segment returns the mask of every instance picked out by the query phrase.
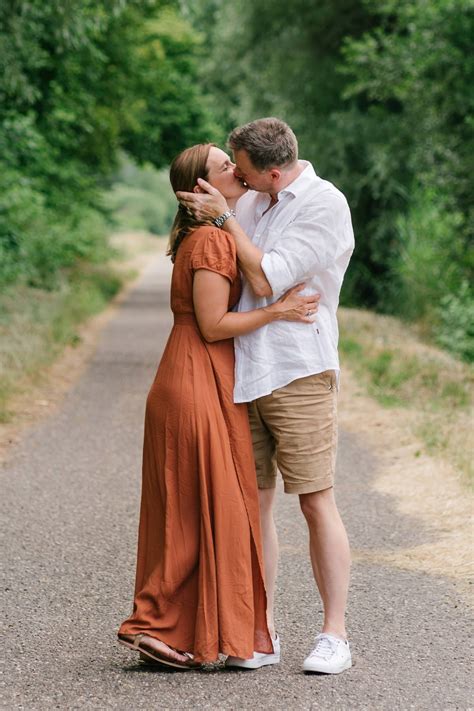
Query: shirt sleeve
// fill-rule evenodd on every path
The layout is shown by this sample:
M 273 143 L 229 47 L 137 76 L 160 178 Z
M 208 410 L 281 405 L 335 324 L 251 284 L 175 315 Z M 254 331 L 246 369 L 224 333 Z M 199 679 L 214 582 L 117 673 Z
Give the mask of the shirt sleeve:
M 198 239 L 191 256 L 191 265 L 193 272 L 199 269 L 204 269 L 218 273 L 226 277 L 232 284 L 237 276 L 237 262 L 235 242 L 232 236 L 223 230 L 216 228 L 211 228 L 204 231 L 201 237 Z
M 298 217 L 285 228 L 277 238 L 271 251 L 265 253 L 260 264 L 275 296 L 280 294 L 298 283 L 329 269 L 345 254 L 353 251 L 354 243 L 349 207 L 344 197 L 338 194 L 325 195 L 324 203 L 308 206 L 302 210 Z

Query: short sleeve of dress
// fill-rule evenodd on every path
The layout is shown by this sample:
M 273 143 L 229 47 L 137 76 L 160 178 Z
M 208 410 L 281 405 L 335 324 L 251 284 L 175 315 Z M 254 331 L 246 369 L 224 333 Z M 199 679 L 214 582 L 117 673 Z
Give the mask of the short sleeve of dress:
M 204 227 L 199 230 L 200 233 L 191 255 L 191 266 L 193 270 L 204 269 L 218 273 L 228 278 L 232 284 L 237 276 L 237 260 L 235 243 L 233 237 L 226 232 L 217 228 L 208 227 Z

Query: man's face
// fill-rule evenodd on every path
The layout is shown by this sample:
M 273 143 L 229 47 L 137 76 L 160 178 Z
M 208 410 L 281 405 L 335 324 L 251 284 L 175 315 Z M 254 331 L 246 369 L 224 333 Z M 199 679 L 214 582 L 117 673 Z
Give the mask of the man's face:
M 250 189 L 262 192 L 273 193 L 275 182 L 275 169 L 270 169 L 261 171 L 254 167 L 246 151 L 243 149 L 234 151 L 234 158 L 235 164 L 234 175 L 240 180 L 245 182 Z

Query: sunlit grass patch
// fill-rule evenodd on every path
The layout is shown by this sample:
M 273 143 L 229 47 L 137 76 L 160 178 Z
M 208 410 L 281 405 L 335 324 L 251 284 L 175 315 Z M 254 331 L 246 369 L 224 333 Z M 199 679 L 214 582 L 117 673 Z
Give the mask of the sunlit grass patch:
M 369 394 L 385 407 L 405 407 L 416 411 L 418 424 L 416 433 L 424 442 L 427 450 L 432 454 L 437 453 L 448 459 L 460 469 L 467 478 L 473 479 L 473 414 L 472 410 L 474 374 L 474 368 L 433 347 L 422 342 L 415 330 L 397 319 L 357 310 L 341 309 L 339 316 L 341 334 L 340 343 L 341 358 L 348 363 L 358 379 L 365 387 Z
M 341 333 L 339 344 L 339 350 L 343 355 L 352 356 L 358 355 L 362 354 L 363 349 L 361 344 L 357 341 L 352 338 L 347 337 Z

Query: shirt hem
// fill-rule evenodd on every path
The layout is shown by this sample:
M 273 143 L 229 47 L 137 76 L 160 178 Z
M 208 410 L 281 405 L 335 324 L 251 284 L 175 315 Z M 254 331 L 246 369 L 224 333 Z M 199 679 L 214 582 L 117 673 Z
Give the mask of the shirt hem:
M 339 364 L 336 365 L 330 364 L 316 369 L 312 369 L 299 373 L 292 377 L 286 378 L 282 381 L 276 381 L 276 384 L 272 384 L 270 389 L 266 388 L 262 391 L 257 391 L 251 396 L 247 396 L 244 394 L 236 395 L 234 390 L 234 403 L 237 404 L 251 402 L 267 395 L 280 388 L 284 387 L 295 380 L 324 372 L 327 370 L 334 370 L 336 373 L 336 381 L 337 389 L 339 389 L 340 372 L 340 368 Z

